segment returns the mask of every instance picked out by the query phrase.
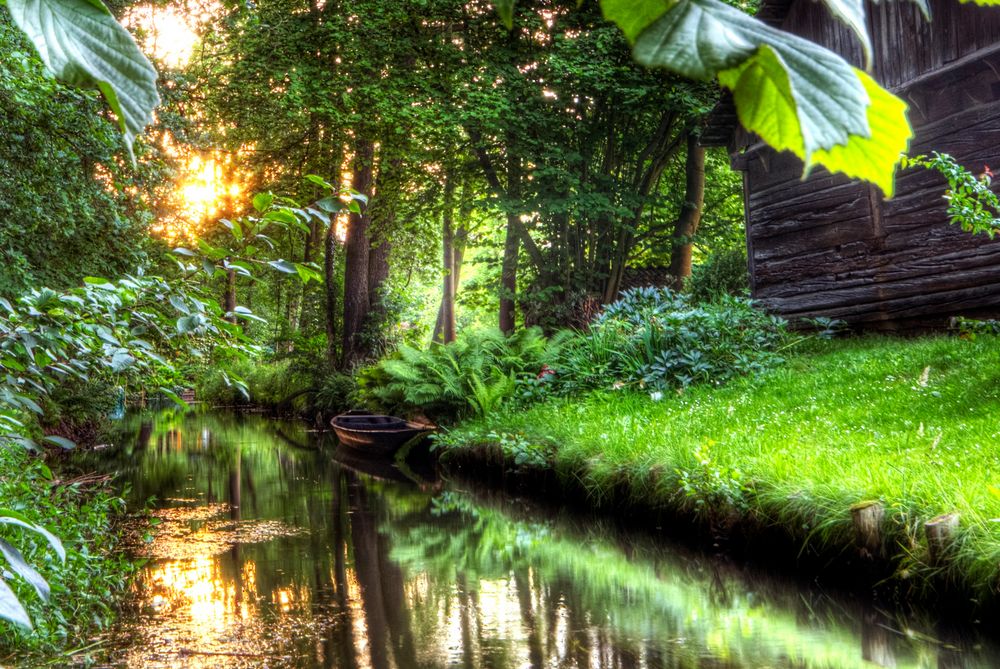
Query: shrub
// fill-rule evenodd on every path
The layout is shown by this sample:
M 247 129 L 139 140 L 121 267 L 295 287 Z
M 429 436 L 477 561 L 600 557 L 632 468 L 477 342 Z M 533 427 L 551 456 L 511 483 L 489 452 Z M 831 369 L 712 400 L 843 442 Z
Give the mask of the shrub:
M 716 301 L 726 296 L 748 296 L 750 288 L 746 249 L 740 247 L 712 252 L 705 261 L 693 267 L 691 276 L 687 281 L 685 286 L 693 303 L 702 303 Z
M 509 337 L 496 329 L 483 329 L 462 333 L 455 342 L 447 345 L 433 343 L 426 350 L 404 345 L 395 353 L 374 366 L 360 371 L 357 377 L 359 398 L 367 405 L 394 412 L 418 409 L 437 417 L 452 417 L 467 413 L 482 414 L 493 410 L 513 395 L 516 381 L 535 377 L 542 367 L 546 354 L 546 340 L 538 328 L 527 328 Z
M 111 379 L 96 377 L 87 382 L 77 379 L 67 379 L 40 403 L 44 413 L 37 419 L 45 434 L 61 436 L 82 446 L 93 446 L 109 426 L 109 418 L 119 407 L 119 402 L 124 402 L 124 390 Z
M 348 374 L 332 373 L 323 380 L 315 396 L 313 409 L 328 414 L 336 414 L 350 408 L 356 388 L 355 378 Z
M 302 397 L 304 392 L 314 386 L 313 376 L 297 368 L 293 360 L 288 358 L 276 361 L 267 361 L 248 359 L 230 363 L 225 374 L 220 370 L 211 371 L 196 381 L 196 392 L 198 399 L 213 404 L 227 406 L 250 404 L 269 407 L 302 408 L 304 398 L 294 407 L 288 405 L 290 399 Z M 237 386 L 225 380 L 231 376 L 235 376 L 243 379 L 247 386 L 249 397 L 249 401 Z
M 693 307 L 686 296 L 665 288 L 642 288 L 626 291 L 619 301 L 608 306 L 597 318 L 588 330 L 566 338 L 553 348 L 555 373 L 548 382 L 554 391 L 564 393 L 603 387 L 619 388 L 628 385 L 657 390 L 681 387 L 700 382 L 721 383 L 736 375 L 759 372 L 781 361 L 775 351 L 786 335 L 785 322 L 755 309 L 748 299 L 725 296 L 712 303 Z

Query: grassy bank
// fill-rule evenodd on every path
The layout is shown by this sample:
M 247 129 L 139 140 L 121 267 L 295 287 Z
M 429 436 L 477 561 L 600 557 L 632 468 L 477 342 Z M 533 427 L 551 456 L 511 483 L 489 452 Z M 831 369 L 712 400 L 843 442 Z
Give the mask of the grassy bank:
M 123 501 L 108 486 L 83 479 L 66 480 L 60 472 L 53 473 L 42 459 L 16 446 L 0 447 L 0 499 L 4 508 L 17 512 L 31 522 L 39 524 L 59 537 L 66 551 L 66 561 L 62 562 L 51 549 L 45 539 L 34 533 L 10 526 L 0 527 L 0 537 L 19 549 L 28 563 L 34 566 L 51 587 L 51 596 L 46 603 L 23 578 L 5 576 L 6 583 L 12 588 L 29 613 L 34 629 L 28 630 L 4 621 L 0 622 L 0 664 L 38 666 L 52 660 L 58 665 L 65 664 L 60 658 L 95 643 L 95 635 L 114 619 L 121 595 L 135 566 L 116 550 L 118 535 L 113 525 L 114 517 L 123 511 Z
M 646 393 L 604 392 L 504 410 L 461 424 L 442 439 L 444 449 L 501 448 L 512 462 L 554 468 L 562 478 L 583 486 L 596 504 L 623 491 L 634 503 L 698 516 L 717 525 L 744 521 L 783 528 L 799 545 L 824 553 L 855 554 L 851 506 L 865 500 L 879 500 L 885 507 L 886 554 L 898 581 L 921 589 L 946 583 L 996 601 L 1000 583 L 1000 338 L 981 336 L 974 341 L 945 337 L 904 340 L 870 338 L 825 342 L 789 355 L 786 365 L 758 377 L 738 379 L 722 387 L 701 386 L 657 399 Z M 957 540 L 948 559 L 932 565 L 922 524 L 944 512 L 961 514 Z

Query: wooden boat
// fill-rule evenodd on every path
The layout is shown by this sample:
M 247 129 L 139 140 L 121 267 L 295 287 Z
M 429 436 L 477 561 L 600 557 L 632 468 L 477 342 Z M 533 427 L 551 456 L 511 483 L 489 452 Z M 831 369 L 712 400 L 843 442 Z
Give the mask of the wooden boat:
M 373 414 L 356 411 L 352 411 L 332 418 L 331 424 L 341 444 L 356 451 L 371 455 L 388 456 L 393 455 L 406 445 L 417 440 L 435 430 L 437 426 L 408 421 L 404 419 L 391 416 Z

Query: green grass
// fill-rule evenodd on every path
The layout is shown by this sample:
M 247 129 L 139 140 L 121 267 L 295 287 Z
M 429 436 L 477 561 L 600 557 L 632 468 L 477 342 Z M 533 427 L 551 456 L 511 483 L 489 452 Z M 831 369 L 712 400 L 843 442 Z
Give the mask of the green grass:
M 880 499 L 886 508 L 891 557 L 897 561 L 900 576 L 925 585 L 932 574 L 970 588 L 983 597 L 995 596 L 1000 585 L 1000 392 L 1000 338 L 980 336 L 975 342 L 946 336 L 904 340 L 872 337 L 815 344 L 808 351 L 789 353 L 786 365 L 756 378 L 742 378 L 721 388 L 699 387 L 655 401 L 644 393 L 601 393 L 509 409 L 459 426 L 444 438 L 446 449 L 480 444 L 533 443 L 563 475 L 578 478 L 597 502 L 623 484 L 635 501 L 720 518 L 740 516 L 783 526 L 800 541 L 828 551 L 852 545 L 851 505 L 864 500 Z M 944 571 L 930 567 L 922 528 L 924 521 L 950 511 L 962 515 L 958 547 Z

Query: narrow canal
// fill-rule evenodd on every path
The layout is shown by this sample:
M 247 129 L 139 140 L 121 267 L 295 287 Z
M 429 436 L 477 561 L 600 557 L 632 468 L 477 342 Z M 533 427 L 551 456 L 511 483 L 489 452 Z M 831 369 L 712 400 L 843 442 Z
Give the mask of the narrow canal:
M 147 559 L 134 586 L 134 603 L 109 641 L 102 666 L 140 668 L 181 667 L 413 668 L 628 667 L 717 668 L 1000 667 L 998 648 L 982 641 L 941 639 L 931 623 L 918 625 L 818 591 L 770 579 L 722 561 L 617 531 L 607 520 L 531 511 L 526 503 L 454 483 L 433 482 L 428 475 L 346 459 L 332 443 L 297 424 L 223 414 L 133 416 L 123 423 L 112 448 L 86 455 L 85 467 L 116 473 L 130 485 L 129 500 L 137 508 L 151 500 L 155 526 L 134 541 L 138 556 Z

